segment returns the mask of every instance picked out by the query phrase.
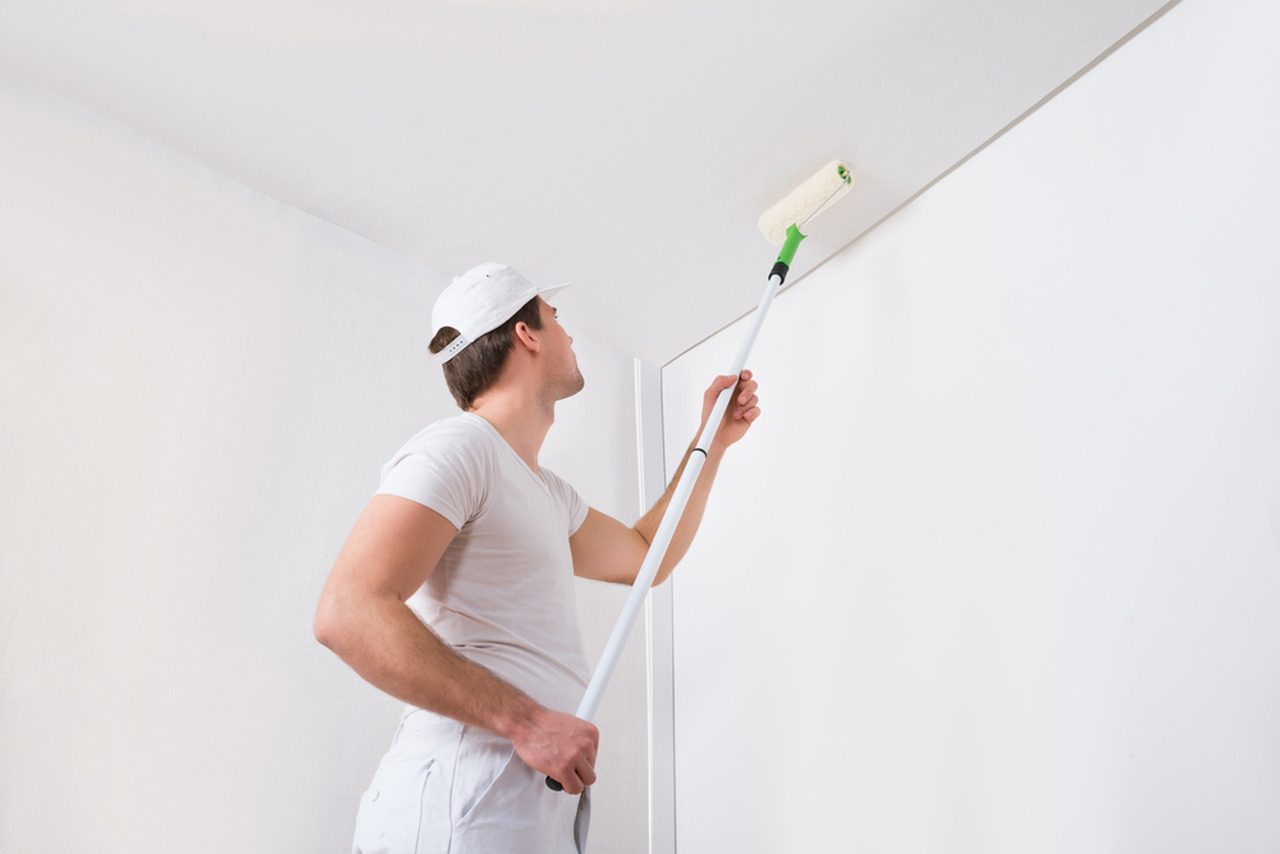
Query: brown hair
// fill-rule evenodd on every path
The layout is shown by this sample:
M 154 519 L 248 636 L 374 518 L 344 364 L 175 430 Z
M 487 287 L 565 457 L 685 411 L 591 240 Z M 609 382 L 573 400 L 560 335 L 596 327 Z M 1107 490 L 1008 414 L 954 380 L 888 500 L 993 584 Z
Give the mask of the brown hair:
M 443 365 L 443 369 L 447 385 L 459 407 L 465 411 L 469 410 L 477 397 L 497 379 L 513 346 L 512 334 L 517 323 L 525 323 L 529 328 L 537 330 L 542 328 L 538 297 L 533 297 L 502 325 L 481 336 Z M 432 354 L 438 353 L 460 334 L 456 328 L 445 326 L 440 329 L 430 343 L 429 349 Z

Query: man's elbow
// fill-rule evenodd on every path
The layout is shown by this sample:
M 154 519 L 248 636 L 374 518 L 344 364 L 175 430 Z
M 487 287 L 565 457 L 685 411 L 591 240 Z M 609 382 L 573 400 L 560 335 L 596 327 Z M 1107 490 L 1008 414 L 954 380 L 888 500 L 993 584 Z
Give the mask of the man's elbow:
M 349 622 L 343 618 L 341 610 L 331 597 L 322 596 L 313 625 L 313 635 L 319 643 L 340 655 L 346 640 L 351 634 L 348 630 Z

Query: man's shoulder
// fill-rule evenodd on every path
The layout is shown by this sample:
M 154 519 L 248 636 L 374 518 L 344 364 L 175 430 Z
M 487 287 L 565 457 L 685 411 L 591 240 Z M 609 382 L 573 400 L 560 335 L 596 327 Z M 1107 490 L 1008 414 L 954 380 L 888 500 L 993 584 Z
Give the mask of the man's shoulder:
M 441 449 L 483 449 L 492 445 L 492 441 L 481 418 L 470 413 L 461 413 L 455 416 L 442 419 L 427 426 L 405 443 L 398 455 L 409 453 L 419 453 Z
M 571 492 L 575 489 L 568 481 L 558 475 L 553 471 L 545 467 L 540 466 L 539 471 L 545 482 L 554 489 Z
M 474 424 L 475 416 L 462 415 L 437 421 L 421 431 L 400 448 L 383 467 L 379 492 L 404 497 L 437 511 L 458 529 L 483 509 L 493 466 L 493 452 L 482 425 Z
M 485 469 L 493 454 L 493 441 L 480 417 L 469 413 L 461 414 L 432 423 L 406 442 L 385 465 L 384 472 L 389 470 L 407 458 L 413 457 L 424 458 L 447 467 L 460 466 L 465 470 Z

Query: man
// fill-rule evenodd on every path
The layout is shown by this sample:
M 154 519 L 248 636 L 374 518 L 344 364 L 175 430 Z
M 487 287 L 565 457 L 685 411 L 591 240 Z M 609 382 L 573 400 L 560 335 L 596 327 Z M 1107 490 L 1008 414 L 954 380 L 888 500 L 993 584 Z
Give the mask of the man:
M 408 703 L 396 736 L 359 807 L 355 854 L 581 852 L 589 816 L 585 788 L 594 782 L 598 731 L 573 715 L 589 677 L 576 619 L 572 576 L 631 584 L 666 508 L 671 490 L 632 528 L 585 505 L 569 485 L 537 463 L 540 447 L 554 420 L 555 404 L 584 387 L 569 337 L 546 300 L 560 288 L 537 289 L 512 268 L 487 262 L 452 281 L 434 306 L 432 348 L 463 414 L 434 424 L 407 443 L 384 468 L 381 487 L 358 519 L 329 576 L 316 617 L 315 636 L 375 686 Z M 720 391 L 736 383 L 737 389 L 657 577 L 662 581 L 687 549 L 700 520 L 716 469 L 725 449 L 742 437 L 759 414 L 755 383 L 746 371 L 740 378 L 718 377 L 704 395 L 703 423 Z M 562 783 L 564 795 L 547 788 L 546 775 Z

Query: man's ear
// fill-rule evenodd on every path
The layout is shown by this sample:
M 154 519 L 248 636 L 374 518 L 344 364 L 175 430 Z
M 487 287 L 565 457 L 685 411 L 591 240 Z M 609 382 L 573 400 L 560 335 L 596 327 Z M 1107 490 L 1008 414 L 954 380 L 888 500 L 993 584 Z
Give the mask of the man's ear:
M 530 328 L 527 323 L 521 321 L 516 323 L 513 329 L 513 342 L 521 345 L 533 352 L 538 352 L 540 349 L 540 343 L 535 336 L 536 331 Z

